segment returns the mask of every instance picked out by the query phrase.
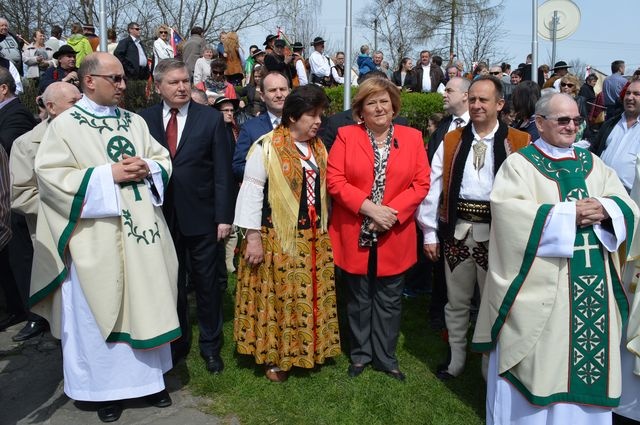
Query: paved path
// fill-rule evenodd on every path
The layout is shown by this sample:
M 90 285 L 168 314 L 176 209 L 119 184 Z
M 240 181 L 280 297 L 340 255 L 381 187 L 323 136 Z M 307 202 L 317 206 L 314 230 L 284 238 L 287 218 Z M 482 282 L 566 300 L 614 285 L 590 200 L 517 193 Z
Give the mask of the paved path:
M 22 343 L 15 343 L 10 339 L 23 327 L 23 322 L 0 333 L 0 425 L 28 424 L 77 425 L 101 424 L 94 407 L 89 403 L 73 402 L 63 392 L 61 350 L 59 342 L 48 333 Z M 129 400 L 125 402 L 123 414 L 116 424 L 121 425 L 137 424 L 178 425 L 240 424 L 235 418 L 221 419 L 203 412 L 210 400 L 192 396 L 180 380 L 177 372 L 171 371 L 164 377 L 174 405 L 163 409 L 148 406 L 143 400 Z

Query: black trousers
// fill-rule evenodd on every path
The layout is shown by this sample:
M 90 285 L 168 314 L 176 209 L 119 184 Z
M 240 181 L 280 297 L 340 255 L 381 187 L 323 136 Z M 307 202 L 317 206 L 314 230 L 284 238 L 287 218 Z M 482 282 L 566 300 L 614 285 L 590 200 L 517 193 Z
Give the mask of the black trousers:
M 404 274 L 385 277 L 377 277 L 377 249 L 374 245 L 371 249 L 369 259 L 369 270 L 367 275 L 356 275 L 344 272 L 343 281 L 348 291 L 347 313 L 349 318 L 350 350 L 351 362 L 355 364 L 365 364 L 372 363 L 374 368 L 382 370 L 398 370 L 398 362 L 396 356 L 396 348 L 400 330 L 402 298 L 402 293 L 404 286 Z
M 199 329 L 199 342 L 201 356 L 219 355 L 223 342 L 223 319 L 222 302 L 226 286 L 220 281 L 217 257 L 221 255 L 219 245 L 225 245 L 217 242 L 217 231 L 209 234 L 193 236 L 182 235 L 178 230 L 172 233 L 180 265 L 178 285 L 178 301 L 177 310 L 183 337 L 171 343 L 173 351 L 184 355 L 189 351 L 191 344 L 191 329 L 189 321 L 189 310 L 185 275 L 188 268 L 189 272 L 189 283 L 195 289 L 196 299 L 196 312 Z

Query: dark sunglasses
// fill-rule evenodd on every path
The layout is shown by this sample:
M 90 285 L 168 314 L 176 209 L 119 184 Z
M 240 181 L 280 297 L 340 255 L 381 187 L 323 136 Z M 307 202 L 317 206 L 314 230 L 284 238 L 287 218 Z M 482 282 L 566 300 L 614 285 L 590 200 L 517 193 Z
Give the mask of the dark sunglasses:
M 575 85 L 571 83 L 560 83 L 561 88 L 562 87 L 566 87 L 573 88 Z
M 501 73 L 501 71 L 496 71 L 498 72 L 490 72 L 491 75 L 500 75 Z
M 159 31 L 160 34 L 168 34 L 168 32 L 166 31 Z
M 219 71 L 211 70 L 211 75 L 224 75 L 224 71 Z
M 576 127 L 581 125 L 584 121 L 584 118 L 580 116 L 576 117 L 566 117 L 568 116 L 553 118 L 547 117 L 543 115 L 538 115 L 541 117 L 546 120 L 555 121 L 561 126 L 567 126 L 572 120 Z
M 94 74 L 90 74 L 90 76 L 95 77 L 100 77 L 104 78 L 108 80 L 112 83 L 114 84 L 118 84 L 124 81 L 126 83 L 127 79 L 126 76 L 122 75 L 108 75 Z
M 138 27 L 133 27 L 130 29 L 138 31 L 141 29 Z

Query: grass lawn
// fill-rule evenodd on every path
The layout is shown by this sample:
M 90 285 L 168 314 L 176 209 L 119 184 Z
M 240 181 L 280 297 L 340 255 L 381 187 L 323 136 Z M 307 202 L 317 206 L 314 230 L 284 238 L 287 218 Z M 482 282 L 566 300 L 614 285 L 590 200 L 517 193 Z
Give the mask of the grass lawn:
M 210 413 L 226 418 L 237 417 L 242 425 L 261 424 L 450 424 L 472 425 L 484 423 L 485 384 L 480 373 L 480 356 L 472 354 L 465 373 L 457 379 L 442 384 L 434 375 L 435 367 L 446 357 L 446 346 L 438 334 L 429 328 L 427 318 L 428 296 L 404 301 L 401 334 L 398 349 L 398 355 L 401 369 L 407 376 L 406 382 L 402 383 L 369 368 L 356 379 L 349 378 L 346 372 L 349 364 L 348 357 L 344 354 L 312 370 L 293 369 L 287 382 L 281 384 L 269 382 L 264 376 L 264 367 L 255 365 L 252 357 L 236 354 L 233 339 L 233 309 L 235 282 L 230 282 L 225 301 L 225 343 L 222 353 L 226 368 L 221 375 L 213 375 L 207 372 L 198 354 L 197 341 L 197 325 L 194 329 L 194 344 L 183 372 L 192 393 L 212 399 Z

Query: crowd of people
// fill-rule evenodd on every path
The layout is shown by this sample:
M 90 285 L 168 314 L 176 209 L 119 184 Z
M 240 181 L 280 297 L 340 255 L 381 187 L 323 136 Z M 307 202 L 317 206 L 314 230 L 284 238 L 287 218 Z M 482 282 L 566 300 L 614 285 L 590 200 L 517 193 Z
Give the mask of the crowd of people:
M 223 297 L 230 273 L 236 273 L 233 339 L 237 352 L 252 357 L 270 382 L 286 382 L 292 368 L 316 368 L 345 350 L 351 362 L 346 372 L 353 380 L 371 368 L 401 382 L 407 380 L 396 355 L 403 299 L 424 283 L 431 286 L 431 325 L 446 331 L 449 354 L 433 373 L 443 381 L 455 379 L 466 371 L 469 326 L 475 321 L 471 349 L 483 353 L 481 372 L 487 383 L 486 419 L 488 424 L 607 424 L 640 419 L 636 370 L 640 346 L 640 297 L 635 297 L 638 279 L 640 178 L 640 76 L 625 77 L 625 61 L 615 60 L 599 94 L 595 91 L 598 75 L 576 76 L 564 60 L 533 72 L 528 61 L 512 71 L 509 64 L 478 63 L 468 74 L 452 55 L 448 64 L 425 49 L 416 60 L 404 57 L 394 72 L 385 67 L 383 53 L 362 45 L 357 61 L 358 89 L 350 109 L 325 118 L 329 102 L 323 88 L 345 83 L 344 52 L 327 57 L 323 37 L 314 37 L 308 59 L 303 44 L 272 35 L 243 54 L 236 32 L 221 32 L 218 45 L 209 44 L 200 26 L 177 49 L 170 43 L 170 27 L 161 24 L 148 54 L 135 21 L 127 25 L 127 36 L 118 41 L 111 31 L 107 51 L 101 52 L 92 26 L 72 25 L 72 35 L 62 42 L 62 27 L 53 27 L 48 41 L 42 28 L 34 31 L 33 43 L 23 46 L 0 17 L 0 273 L 8 311 L 0 330 L 27 320 L 13 339 L 19 343 L 49 330 L 62 343 L 65 392 L 71 399 L 96 402 L 99 420 L 112 423 L 120 418 L 123 399 L 142 398 L 161 409 L 172 404 L 162 375 L 190 353 L 192 342 L 188 294 L 195 293 L 199 353 L 209 373 L 223 373 Z M 442 94 L 444 111 L 429 117 L 428 135 L 410 127 L 402 114 L 401 91 Z M 129 80 L 152 81 L 161 102 L 135 113 L 121 107 Z M 17 98 L 23 78 L 37 80 L 40 123 Z

